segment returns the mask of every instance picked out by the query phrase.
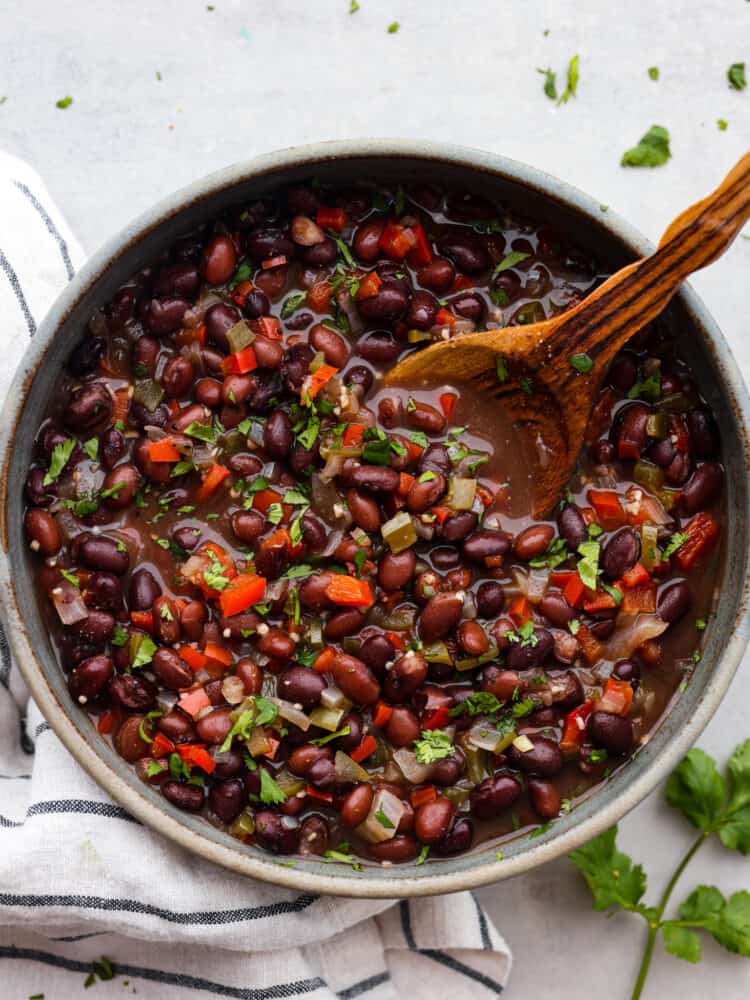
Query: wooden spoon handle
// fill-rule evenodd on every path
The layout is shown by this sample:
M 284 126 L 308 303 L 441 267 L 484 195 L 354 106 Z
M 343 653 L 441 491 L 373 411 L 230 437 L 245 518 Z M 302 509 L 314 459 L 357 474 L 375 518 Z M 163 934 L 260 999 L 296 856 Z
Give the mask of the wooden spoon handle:
M 563 316 L 554 335 L 564 339 L 571 354 L 586 353 L 595 361 L 595 373 L 599 374 L 623 344 L 662 311 L 684 278 L 716 260 L 729 246 L 750 215 L 750 152 L 742 158 L 713 193 L 679 215 L 667 229 L 655 253 L 616 273 L 581 304 Z

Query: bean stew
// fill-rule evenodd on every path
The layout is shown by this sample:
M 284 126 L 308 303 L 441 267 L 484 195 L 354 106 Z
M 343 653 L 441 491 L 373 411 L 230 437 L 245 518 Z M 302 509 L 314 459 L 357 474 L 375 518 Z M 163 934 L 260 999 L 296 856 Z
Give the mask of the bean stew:
M 576 472 L 549 521 L 533 520 L 528 451 L 536 446 L 466 384 L 383 389 L 382 374 L 402 355 L 432 341 L 490 327 L 534 322 L 579 302 L 607 273 L 564 234 L 465 191 L 373 185 L 336 189 L 311 181 L 235 207 L 211 224 L 179 239 L 96 312 L 71 355 L 36 441 L 35 458 L 25 482 L 25 526 L 38 588 L 72 696 L 123 758 L 171 804 L 274 854 L 307 855 L 352 865 L 432 861 L 545 826 L 627 762 L 687 683 L 709 622 L 721 555 L 723 477 L 717 423 L 662 321 L 642 332 L 616 357 L 600 391 Z M 508 378 L 504 358 L 496 357 L 497 378 Z M 570 362 L 584 372 L 589 358 L 577 355 Z

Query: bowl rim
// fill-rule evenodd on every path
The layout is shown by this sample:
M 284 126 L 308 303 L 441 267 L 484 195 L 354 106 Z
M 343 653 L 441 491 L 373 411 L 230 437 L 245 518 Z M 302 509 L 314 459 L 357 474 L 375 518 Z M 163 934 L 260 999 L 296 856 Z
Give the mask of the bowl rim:
M 10 464 L 16 427 L 24 412 L 27 393 L 52 338 L 79 301 L 126 249 L 195 202 L 204 201 L 248 179 L 279 175 L 292 168 L 305 168 L 330 161 L 412 159 L 474 170 L 540 193 L 575 213 L 585 223 L 602 228 L 636 256 L 651 253 L 654 247 L 628 222 L 579 189 L 536 168 L 488 151 L 450 144 L 402 139 L 380 138 L 329 141 L 287 148 L 261 155 L 211 173 L 165 197 L 131 221 L 92 255 L 55 301 L 28 346 L 10 386 L 0 420 L 0 539 L 0 603 L 12 652 L 33 697 L 47 721 L 68 750 L 99 785 L 134 816 L 181 847 L 234 872 L 291 889 L 361 898 L 385 899 L 427 895 L 471 889 L 525 872 L 576 848 L 618 821 L 665 777 L 700 734 L 721 701 L 740 662 L 750 634 L 750 582 L 747 559 L 733 629 L 690 719 L 640 772 L 635 771 L 621 795 L 562 832 L 502 861 L 486 859 L 468 870 L 446 871 L 436 865 L 433 873 L 415 878 L 411 869 L 390 868 L 387 875 L 369 875 L 362 879 L 286 867 L 206 838 L 138 793 L 134 783 L 123 780 L 99 755 L 65 711 L 46 680 L 23 623 L 24 616 L 16 598 L 8 542 L 7 508 Z M 722 377 L 721 387 L 741 428 L 746 471 L 750 468 L 750 402 L 740 371 L 718 326 L 691 287 L 684 283 L 677 297 L 715 350 Z

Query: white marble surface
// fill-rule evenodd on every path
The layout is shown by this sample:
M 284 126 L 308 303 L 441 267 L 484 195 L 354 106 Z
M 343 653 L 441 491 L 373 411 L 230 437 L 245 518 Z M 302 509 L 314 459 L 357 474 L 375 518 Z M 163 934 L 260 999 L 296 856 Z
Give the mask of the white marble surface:
M 750 92 L 729 91 L 724 72 L 731 63 L 750 59 L 750 4 L 737 0 L 632 0 L 626 5 L 603 4 L 597 0 L 477 0 L 463 4 L 441 0 L 362 0 L 359 13 L 348 15 L 349 0 L 216 1 L 214 12 L 202 0 L 30 1 L 14 5 L 0 6 L 0 138 L 0 146 L 28 159 L 43 176 L 89 251 L 160 196 L 211 170 L 262 151 L 317 139 L 386 135 L 442 139 L 488 148 L 541 167 L 586 189 L 655 239 L 677 211 L 709 190 L 750 143 Z M 508 998 L 600 996 L 626 998 L 634 972 L 643 930 L 635 919 L 592 914 L 587 891 L 567 861 L 562 861 L 481 893 L 516 954 Z M 647 996 L 700 1000 L 710 992 L 732 1000 L 750 996 L 750 964 L 706 943 L 704 963 L 695 968 L 660 954 L 655 961 Z M 694 281 L 750 375 L 747 281 L 750 243 L 739 239 L 721 263 Z M 690 834 L 656 793 L 622 823 L 623 844 L 643 861 L 657 891 Z M 750 662 L 747 657 L 730 692 L 699 744 L 722 759 L 749 732 Z M 685 890 L 703 880 L 727 890 L 750 886 L 750 862 L 708 846 L 688 870 Z M 655 122 L 670 128 L 674 158 L 661 170 L 622 170 L 618 157 Z M 535 67 L 551 65 L 560 75 L 572 54 L 581 53 L 579 96 L 560 110 L 544 97 Z M 73 106 L 61 112 L 54 102 L 70 93 Z M 646 76 L 650 65 L 661 67 L 658 83 Z M 385 27 L 398 19 L 402 30 L 390 36 Z M 727 132 L 717 130 L 718 117 L 730 122 Z

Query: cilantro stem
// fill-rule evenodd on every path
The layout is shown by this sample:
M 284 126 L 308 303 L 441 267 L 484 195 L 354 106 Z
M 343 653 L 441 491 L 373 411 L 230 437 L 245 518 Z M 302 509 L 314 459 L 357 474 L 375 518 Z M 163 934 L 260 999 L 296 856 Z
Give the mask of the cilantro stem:
M 649 970 L 657 937 L 662 924 L 662 917 L 678 880 L 695 854 L 709 836 L 712 831 L 704 831 L 698 837 L 683 857 L 671 877 L 664 890 L 652 919 L 648 919 L 649 927 L 648 935 L 637 977 L 630 1000 L 638 1000 L 641 996 Z

